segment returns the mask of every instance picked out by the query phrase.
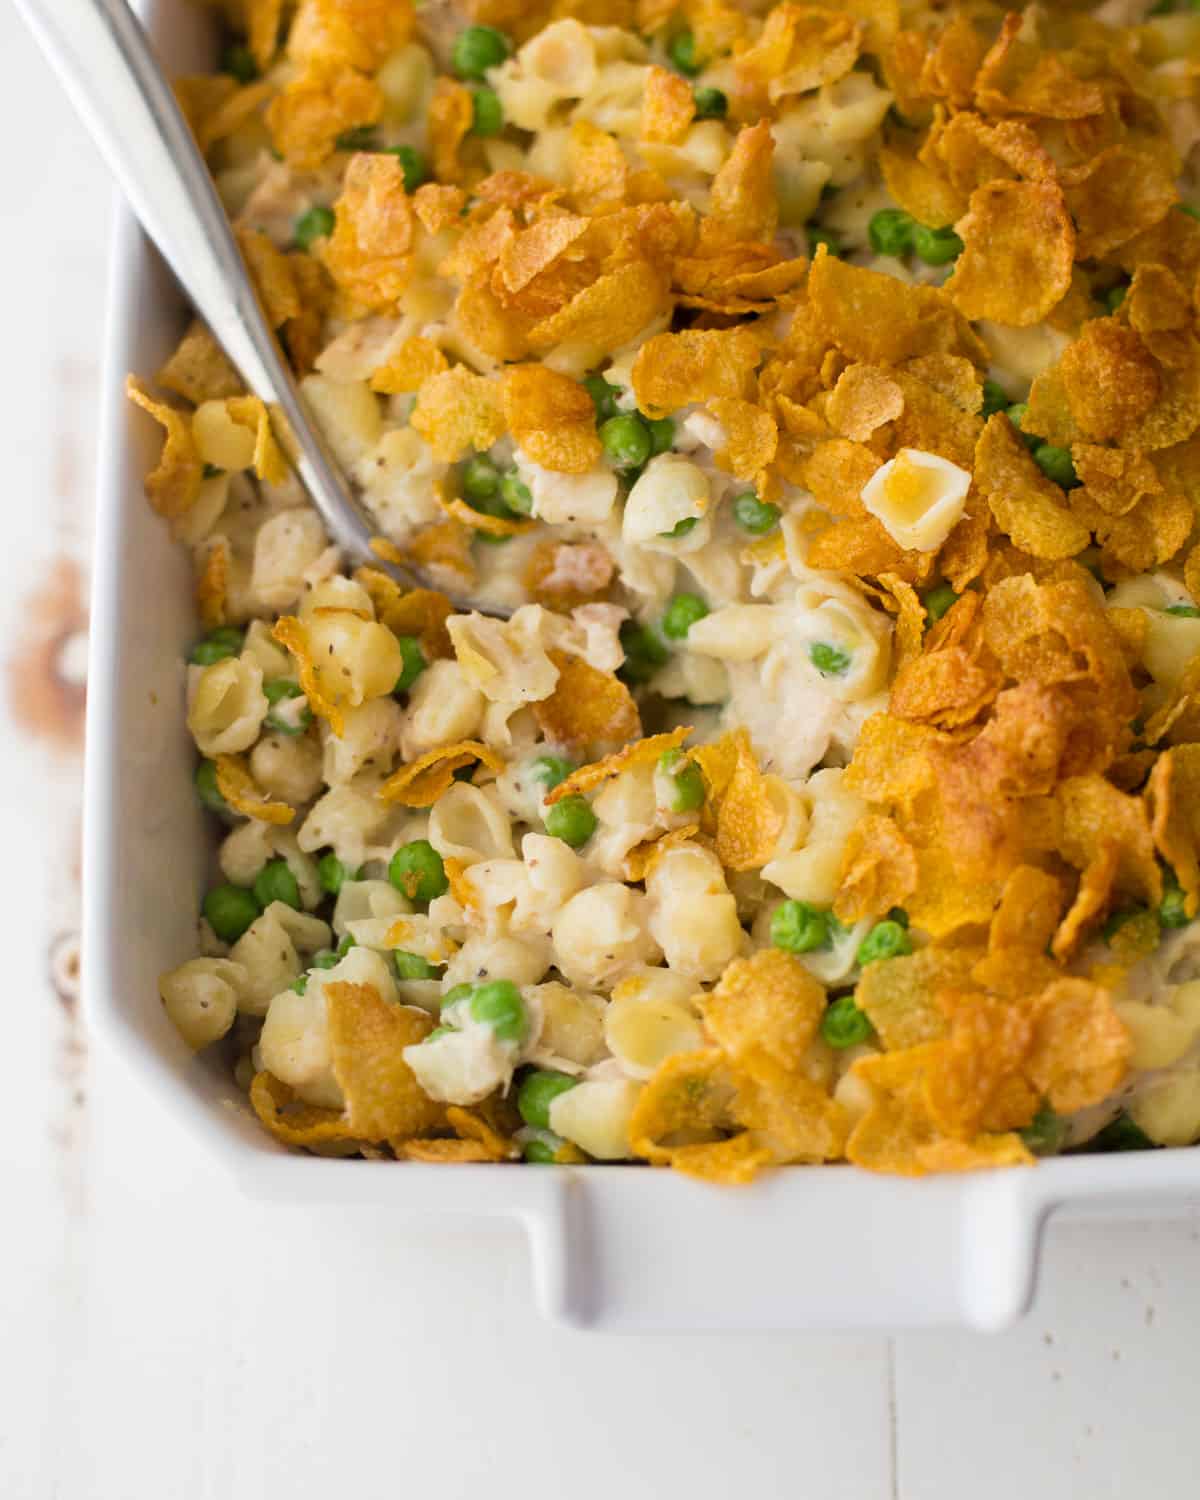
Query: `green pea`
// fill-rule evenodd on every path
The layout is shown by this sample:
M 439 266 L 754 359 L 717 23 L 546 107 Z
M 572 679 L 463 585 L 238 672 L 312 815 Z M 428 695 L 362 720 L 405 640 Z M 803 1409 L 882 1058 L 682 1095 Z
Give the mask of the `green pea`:
M 539 1129 L 550 1129 L 549 1109 L 554 1099 L 575 1087 L 579 1080 L 559 1071 L 538 1069 L 527 1073 L 517 1091 L 516 1102 L 519 1113 L 528 1126 Z
M 480 88 L 472 91 L 472 122 L 469 133 L 482 137 L 493 137 L 501 132 L 504 125 L 502 105 L 497 94 L 491 88 Z
M 594 403 L 597 424 L 606 421 L 618 414 L 617 400 L 621 389 L 608 384 L 599 373 L 587 376 L 582 383 Z
M 1156 1145 L 1142 1130 L 1128 1114 L 1121 1113 L 1101 1129 L 1087 1144 L 1089 1150 L 1100 1152 L 1115 1152 L 1154 1149 Z
M 516 985 L 508 979 L 487 981 L 475 987 L 469 1001 L 470 1015 L 478 1022 L 489 1025 L 500 1040 L 518 1043 L 524 1040 L 528 1029 L 528 1020 L 523 1000 Z
M 824 676 L 844 676 L 852 662 L 852 654 L 830 643 L 817 642 L 810 645 L 808 653 L 812 664 Z
M 558 785 L 574 771 L 575 767 L 573 763 L 563 758 L 549 755 L 539 757 L 531 763 L 530 774 L 531 780 L 549 790 Z
M 795 954 L 818 951 L 830 946 L 830 914 L 804 901 L 788 899 L 781 903 L 772 914 L 770 925 L 770 939 L 774 946 Z
M 500 31 L 487 25 L 472 25 L 463 29 L 455 39 L 452 50 L 452 62 L 455 70 L 463 79 L 482 79 L 488 70 L 504 62 L 510 54 L 511 47 L 507 37 Z
M 1021 1139 L 1032 1154 L 1039 1157 L 1057 1155 L 1063 1147 L 1067 1132 L 1067 1122 L 1061 1118 L 1047 1105 L 1043 1104 L 1036 1112 L 1031 1122 L 1019 1132 Z
M 731 506 L 734 522 L 743 530 L 753 535 L 762 535 L 772 530 L 779 522 L 782 512 L 777 506 L 762 501 L 751 490 L 734 497 Z
M 874 926 L 861 943 L 856 956 L 859 965 L 864 966 L 872 962 L 903 956 L 912 953 L 912 945 L 905 928 L 897 922 L 885 919 Z
M 401 164 L 404 181 L 405 192 L 411 195 L 424 183 L 428 180 L 428 169 L 426 161 L 422 153 L 411 145 L 399 145 L 388 149 L 387 153 L 395 156 Z
M 819 246 L 823 245 L 831 257 L 838 257 L 842 252 L 842 248 L 840 238 L 834 231 L 819 227 L 810 227 L 807 231 L 810 255 L 815 258 Z
M 259 70 L 250 48 L 245 44 L 233 43 L 224 51 L 221 64 L 221 71 L 232 76 L 240 83 L 244 85 L 254 82 L 259 76 Z
M 651 457 L 669 451 L 673 446 L 675 438 L 675 422 L 670 416 L 658 419 L 648 420 L 644 419 L 651 438 Z
M 242 936 L 260 913 L 260 906 L 253 893 L 248 889 L 227 883 L 214 887 L 204 896 L 203 913 L 216 936 L 226 943 L 233 944 Z
M 1135 920 L 1145 917 L 1148 913 L 1148 908 L 1143 905 L 1135 905 L 1112 912 L 1101 928 L 1101 935 L 1106 944 L 1110 944 L 1122 928 L 1127 924 Z
M 464 982 L 455 985 L 442 996 L 441 1005 L 443 1009 L 460 1001 L 466 999 L 473 993 L 475 986 L 468 982 Z
M 414 981 L 436 979 L 441 971 L 422 956 L 405 950 L 396 950 L 393 954 L 393 962 L 399 979 L 403 981 Z
M 685 760 L 684 752 L 677 748 L 665 752 L 657 762 L 657 772 L 669 780 L 667 804 L 668 810 L 674 813 L 683 813 L 696 810 L 702 805 L 705 795 L 703 776 L 698 766 L 693 762 Z
M 875 253 L 898 258 L 907 254 L 912 248 L 913 235 L 916 224 L 911 215 L 901 209 L 889 208 L 878 211 L 873 215 L 868 224 L 868 235 L 871 246 Z
M 906 910 L 901 907 L 894 907 L 888 910 L 887 916 L 888 920 L 893 921 L 906 930 L 910 927 L 910 919 Z
M 314 205 L 296 219 L 293 228 L 293 241 L 300 250 L 309 251 L 316 240 L 329 237 L 334 232 L 336 221 L 334 209 L 324 205 Z
M 308 984 L 308 975 L 301 975 L 294 981 L 290 987 L 292 991 L 303 996 L 306 992 Z
M 357 941 L 352 934 L 346 933 L 339 942 L 334 956 L 339 960 L 357 946 Z
M 925 607 L 928 625 L 932 625 L 942 618 L 960 597 L 948 583 L 942 583 L 926 591 L 922 597 Z
M 627 682 L 644 683 L 669 659 L 667 649 L 650 629 L 631 620 L 627 620 L 620 626 L 619 637 L 625 653 L 625 660 L 619 673 Z
M 515 466 L 506 471 L 500 482 L 500 498 L 511 513 L 521 516 L 531 516 L 533 509 L 533 499 L 531 491 L 521 478 L 518 470 Z
M 325 971 L 332 969 L 339 961 L 339 956 L 334 950 L 326 949 L 318 952 L 312 957 L 310 968 Z
M 577 795 L 569 795 L 550 805 L 546 810 L 543 821 L 547 834 L 560 839 L 573 848 L 579 848 L 589 840 L 597 825 L 597 819 L 590 805 L 584 797 Z
M 297 910 L 301 910 L 301 901 L 298 883 L 286 860 L 278 858 L 268 862 L 255 878 L 253 886 L 254 897 L 263 909 L 275 901 L 280 901 Z
M 213 760 L 203 759 L 198 765 L 194 774 L 194 783 L 198 797 L 202 805 L 211 811 L 219 813 L 229 813 L 229 807 L 217 784 L 217 769 Z
M 319 858 L 317 866 L 318 880 L 322 889 L 327 893 L 336 896 L 346 881 L 354 881 L 361 878 L 361 870 L 350 870 L 333 851 L 328 851 Z
M 366 124 L 350 128 L 340 133 L 335 140 L 335 148 L 340 151 L 356 152 L 372 150 L 375 140 L 375 129 L 373 125 Z
M 699 518 L 695 517 L 685 517 L 668 531 L 660 533 L 662 537 L 670 539 L 680 539 L 688 535 L 697 526 Z
M 913 248 L 919 259 L 932 266 L 941 266 L 955 260 L 962 252 L 965 244 L 950 226 L 935 229 L 915 223 L 912 240 Z
M 1187 927 L 1191 919 L 1186 910 L 1187 899 L 1172 871 L 1167 871 L 1167 876 L 1163 886 L 1163 900 L 1158 907 L 1158 917 L 1165 927 Z
M 313 721 L 313 716 L 307 701 L 296 715 L 281 714 L 274 711 L 275 706 L 286 701 L 303 698 L 304 694 L 298 683 L 286 678 L 268 680 L 263 685 L 263 693 L 272 707 L 263 720 L 268 728 L 288 736 L 298 736 L 305 733 Z
M 831 1002 L 823 1013 L 820 1025 L 820 1034 L 829 1046 L 837 1050 L 842 1050 L 862 1043 L 872 1035 L 873 1028 L 868 1017 L 857 1005 L 851 996 L 845 995 Z
M 662 633 L 670 639 L 680 640 L 686 638 L 691 626 L 708 615 L 709 610 L 704 600 L 694 593 L 684 592 L 675 595 L 669 601 L 661 622 Z
M 1175 206 L 1182 212 L 1195 219 L 1200 220 L 1200 205 L 1179 203 Z
M 1186 618 L 1200 618 L 1200 609 L 1194 605 L 1182 604 L 1176 604 L 1165 607 L 1164 612 L 1170 616 Z
M 401 652 L 403 664 L 401 673 L 393 687 L 393 694 L 398 695 L 408 692 L 426 668 L 428 664 L 417 638 L 405 635 L 396 636 Z
M 1042 437 L 1023 431 L 1023 425 L 1028 412 L 1028 403 L 1021 402 L 1008 406 L 1006 414 L 1009 420 L 1021 436 L 1027 447 L 1036 450 L 1043 442 Z
M 418 839 L 402 846 L 392 855 L 388 872 L 390 882 L 410 900 L 426 904 L 441 896 L 450 888 L 442 859 L 427 839 Z
M 1033 452 L 1034 460 L 1047 478 L 1065 490 L 1076 487 L 1079 483 L 1070 450 L 1043 442 Z
M 650 433 L 641 417 L 635 413 L 620 413 L 603 422 L 599 429 L 599 437 L 606 456 L 617 467 L 623 469 L 636 469 L 645 464 L 651 455 L 652 442 Z
M 714 87 L 701 87 L 694 90 L 694 102 L 695 118 L 699 120 L 724 118 L 728 111 L 728 100 L 726 95 L 721 89 Z
M 1107 290 L 1104 296 L 1104 302 L 1110 315 L 1116 313 L 1126 298 L 1128 288 L 1123 285 L 1117 285 Z
M 243 632 L 232 627 L 219 627 L 208 634 L 193 647 L 189 658 L 192 663 L 206 667 L 210 666 L 221 660 L 239 655 L 243 645 Z
M 522 1154 L 524 1162 L 532 1164 L 556 1165 L 557 1157 L 565 1142 L 551 1131 L 543 1130 L 525 1140 L 522 1145 Z
M 666 50 L 669 61 L 681 73 L 687 76 L 694 76 L 701 71 L 701 64 L 696 57 L 695 40 L 693 32 L 686 28 L 675 33 L 668 43 Z
M 998 412 L 1006 410 L 1009 405 L 1009 398 L 1003 387 L 997 382 L 986 378 L 983 383 L 983 401 L 981 409 L 981 415 L 986 418 Z
M 484 456 L 476 455 L 463 465 L 460 476 L 462 495 L 470 502 L 483 501 L 498 496 L 500 484 L 500 473 L 491 460 Z

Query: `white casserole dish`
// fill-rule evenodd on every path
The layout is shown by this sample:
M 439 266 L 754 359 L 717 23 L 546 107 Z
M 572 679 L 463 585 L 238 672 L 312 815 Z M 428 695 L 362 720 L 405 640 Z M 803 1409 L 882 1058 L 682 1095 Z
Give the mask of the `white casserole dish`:
M 1112 1217 L 1183 1211 L 1200 1205 L 1200 1149 L 1065 1159 L 1026 1169 L 912 1181 L 877 1177 L 851 1168 L 783 1169 L 748 1188 L 722 1190 L 644 1166 L 514 1170 L 322 1159 L 292 1154 L 266 1136 L 217 1062 L 193 1057 L 167 1019 L 157 996 L 156 976 L 189 956 L 211 844 L 192 787 L 194 752 L 182 718 L 183 654 L 195 635 L 189 561 L 145 503 L 141 486 L 156 440 L 122 395 L 126 371 L 151 375 L 176 342 L 187 317 L 183 300 L 137 226 L 122 209 L 115 234 L 105 368 L 90 667 L 84 882 L 87 1009 L 95 1035 L 112 1045 L 154 1096 L 152 1107 L 170 1111 L 217 1154 L 249 1195 L 314 1204 L 387 1203 L 399 1219 L 498 1217 L 520 1220 L 529 1234 L 538 1300 L 545 1314 L 570 1324 L 616 1330 L 882 1327 L 957 1324 L 995 1330 L 1018 1318 L 1032 1295 L 1040 1235 L 1049 1212 L 1087 1209 Z M 182 0 L 152 0 L 143 8 L 164 61 L 172 71 L 198 71 L 210 63 L 213 45 L 206 18 Z

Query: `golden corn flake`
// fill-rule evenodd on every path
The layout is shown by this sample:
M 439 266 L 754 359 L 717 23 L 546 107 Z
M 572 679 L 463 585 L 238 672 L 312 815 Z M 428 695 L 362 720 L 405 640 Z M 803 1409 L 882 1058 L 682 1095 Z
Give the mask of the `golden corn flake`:
M 475 763 L 481 763 L 497 774 L 504 769 L 504 762 L 485 745 L 477 741 L 464 740 L 426 752 L 391 775 L 380 788 L 378 795 L 382 800 L 413 808 L 431 807 L 454 782 L 454 772 Z
M 747 732 L 742 728 L 729 737 L 733 761 L 727 780 L 718 786 L 711 778 L 708 765 L 700 752 L 695 755 L 705 775 L 706 787 L 705 821 L 713 820 L 716 854 L 725 868 L 737 871 L 759 869 L 773 857 L 787 817 L 786 802 L 775 778 L 765 777 L 759 769 Z
M 773 171 L 774 142 L 769 121 L 765 119 L 741 129 L 730 153 L 712 180 L 709 214 L 702 225 L 702 233 L 710 233 L 716 242 L 769 241 L 774 235 L 778 213 Z
M 1162 876 L 1155 858 L 1154 841 L 1144 801 L 1119 791 L 1100 775 L 1070 777 L 1059 784 L 1055 793 L 1063 814 L 1060 853 L 1075 869 L 1085 869 L 1107 845 L 1115 846 L 1118 852 L 1116 887 L 1121 893 L 1156 907 L 1162 899 Z
M 927 286 L 908 285 L 887 274 L 858 267 L 828 253 L 822 245 L 813 261 L 808 286 L 810 305 L 818 326 L 849 358 L 876 365 L 895 365 L 906 359 L 936 353 L 955 353 L 985 366 L 990 360 L 986 350 L 942 290 Z
M 313 712 L 326 719 L 336 736 L 341 737 L 344 727 L 344 718 L 341 704 L 325 695 L 318 663 L 314 657 L 307 627 L 298 617 L 285 616 L 278 619 L 272 630 L 272 636 L 296 658 L 300 685 Z
M 1188 917 L 1195 917 L 1200 907 L 1200 744 L 1182 744 L 1166 751 L 1159 756 L 1147 783 L 1146 796 L 1155 846 L 1171 868 L 1185 895 L 1185 909 Z
M 658 66 L 651 66 L 645 82 L 641 111 L 640 135 L 643 140 L 659 143 L 675 143 L 682 140 L 691 124 L 695 111 L 693 91 L 685 78 Z
M 1100 84 L 1078 76 L 1063 57 L 1038 43 L 1020 38 L 1023 16 L 1015 11 L 1004 18 L 1000 34 L 986 55 L 975 81 L 975 98 L 986 114 L 1023 114 L 1050 120 L 1076 120 L 1103 113 L 1106 95 Z
M 1035 1033 L 1032 1015 L 1025 1005 L 971 991 L 944 990 L 937 1000 L 950 1022 L 949 1037 L 929 1059 L 924 1080 L 924 1098 L 936 1129 L 949 1136 L 968 1138 L 982 1130 L 1007 1130 L 1028 1125 L 1036 1112 L 1040 1096 L 1022 1076 Z
M 520 1157 L 519 1147 L 512 1141 L 511 1136 L 497 1130 L 494 1123 L 485 1117 L 481 1109 L 468 1109 L 451 1105 L 446 1110 L 447 1121 L 463 1142 L 471 1142 L 482 1148 L 486 1160 L 500 1161 Z
M 199 492 L 203 467 L 192 433 L 191 422 L 187 415 L 163 403 L 155 401 L 135 377 L 127 376 L 125 388 L 127 397 L 149 414 L 164 428 L 165 438 L 158 464 L 145 478 L 145 490 L 150 503 L 158 513 L 170 519 L 181 516 L 193 505 Z
M 889 195 L 920 224 L 941 226 L 951 224 L 960 219 L 967 209 L 967 197 L 939 168 L 925 161 L 912 144 L 883 146 L 879 154 L 879 163 Z
M 762 353 L 757 339 L 745 328 L 734 328 L 726 330 L 692 330 L 654 335 L 641 346 L 632 367 L 632 385 L 640 409 L 651 418 L 663 417 L 683 405 L 722 397 L 744 399 L 751 393 L 753 373 Z
M 851 16 L 809 5 L 782 2 L 769 10 L 759 39 L 736 57 L 735 66 L 739 89 L 750 100 L 766 99 L 774 104 L 786 96 L 811 91 L 841 78 L 851 70 L 863 45 L 863 26 Z
M 285 322 L 301 314 L 301 303 L 291 262 L 274 244 L 265 233 L 240 227 L 237 231 L 237 240 L 266 317 L 272 328 L 279 329 Z
M 615 350 L 630 342 L 653 320 L 669 308 L 668 279 L 660 268 L 650 261 L 640 259 L 600 276 L 574 293 L 566 303 L 528 328 L 527 340 L 530 349 L 542 351 L 567 342 L 599 350 Z
M 845 1148 L 847 1160 L 868 1170 L 883 1171 L 909 1176 L 923 1175 L 926 1169 L 921 1160 L 921 1150 L 934 1143 L 938 1135 L 922 1095 L 925 1075 L 931 1061 L 939 1056 L 940 1043 L 930 1043 L 889 1053 L 860 1058 L 852 1065 L 851 1074 L 869 1087 L 872 1104 L 851 1130 Z
M 262 1071 L 255 1075 L 249 1091 L 250 1103 L 258 1119 L 275 1138 L 288 1145 L 307 1148 L 350 1139 L 350 1134 L 343 1112 L 309 1105 L 299 1100 L 291 1088 L 268 1072 Z
M 232 421 L 254 433 L 254 446 L 251 465 L 257 477 L 265 482 L 276 485 L 283 483 L 290 472 L 273 432 L 268 409 L 258 397 L 246 395 L 226 398 L 225 409 Z
M 719 1139 L 722 1131 L 735 1127 L 731 1112 L 735 1089 L 733 1077 L 722 1050 L 714 1047 L 695 1052 L 674 1054 L 662 1062 L 639 1095 L 629 1122 L 629 1135 L 633 1153 L 657 1164 L 670 1164 L 677 1149 Z
M 414 6 L 407 0 L 301 0 L 288 35 L 287 56 L 297 62 L 344 64 L 365 72 L 374 72 L 395 51 L 405 45 L 412 35 L 415 21 Z M 275 9 L 277 23 L 281 0 L 254 0 L 257 5 Z M 266 18 L 260 24 L 265 33 Z
M 294 170 L 309 171 L 320 167 L 334 149 L 335 139 L 346 130 L 376 123 L 383 112 L 384 97 L 375 81 L 346 66 L 312 66 L 291 80 L 272 100 L 266 115 L 274 146 Z
M 385 394 L 394 394 L 418 391 L 427 379 L 447 371 L 449 363 L 444 353 L 432 340 L 421 336 L 409 336 L 393 351 L 386 362 L 372 373 L 370 383 L 372 390 Z
M 587 391 L 577 381 L 541 365 L 518 365 L 506 370 L 502 386 L 504 421 L 524 453 L 541 466 L 557 472 L 572 474 L 587 473 L 601 458 L 601 445 L 595 429 L 595 408 Z
M 1061 490 L 1044 475 L 1005 414 L 997 413 L 989 419 L 976 445 L 974 482 L 985 496 L 997 525 L 1016 545 L 1034 557 L 1053 560 L 1074 556 L 1086 547 L 1091 539 L 1089 530 L 1070 509 Z
M 225 538 L 217 537 L 210 542 L 196 578 L 195 597 L 197 611 L 205 628 L 211 630 L 227 623 L 228 579 L 230 563 L 230 548 Z
M 453 649 L 445 622 L 455 610 L 450 600 L 440 592 L 421 588 L 405 590 L 390 576 L 377 569 L 362 566 L 353 576 L 370 596 L 377 620 L 399 636 L 416 637 L 427 660 L 447 658 L 453 655 Z
M 609 744 L 626 744 L 641 736 L 641 723 L 637 706 L 628 688 L 615 675 L 598 670 L 583 658 L 552 650 L 551 658 L 558 669 L 558 679 L 550 696 L 532 704 L 532 712 L 543 737 L 553 743 L 576 749 Z
M 739 1062 L 745 1054 L 759 1050 L 786 1066 L 795 1066 L 815 1036 L 825 1008 L 825 990 L 796 957 L 772 946 L 759 950 L 748 958 L 735 959 L 723 972 L 718 983 L 702 1003 L 706 1031 L 731 1059 Z
M 588 793 L 607 780 L 635 768 L 654 764 L 667 751 L 678 748 L 692 731 L 690 726 L 680 726 L 674 730 L 629 744 L 623 749 L 598 761 L 581 767 L 548 792 L 544 800 L 550 805 L 565 797 Z
M 891 960 L 867 965 L 863 970 L 855 991 L 855 1003 L 865 1012 L 887 1051 L 895 1052 L 940 1039 L 947 1034 L 947 1021 L 935 998 L 942 990 L 962 988 L 968 981 L 978 950 L 970 948 L 936 948 L 931 946 Z
M 979 188 L 971 195 L 969 212 L 956 226 L 965 246 L 944 289 L 965 316 L 1023 328 L 1040 322 L 1063 297 L 1070 286 L 1076 235 L 1060 189 L 1053 183 L 995 181 Z
M 236 370 L 202 323 L 194 319 L 177 347 L 155 377 L 158 384 L 196 405 L 207 400 L 239 395 L 244 388 Z
M 865 720 L 845 777 L 846 788 L 874 803 L 908 807 L 933 783 L 933 777 L 925 752 L 944 738 L 938 732 L 926 726 L 908 722 L 886 713 L 877 713 Z
M 500 388 L 496 382 L 475 374 L 466 365 L 457 365 L 424 381 L 410 419 L 411 425 L 429 444 L 438 459 L 452 463 L 474 450 L 485 451 L 503 434 L 505 421 Z
M 349 1135 L 372 1142 L 399 1141 L 423 1134 L 443 1123 L 444 1109 L 424 1095 L 403 1056 L 404 1048 L 421 1042 L 434 1027 L 428 1012 L 412 1007 L 387 1003 L 373 986 L 331 981 L 325 985 L 332 1069 L 344 1096 Z
M 726 435 L 726 445 L 715 454 L 716 465 L 740 479 L 755 480 L 775 458 L 778 436 L 774 418 L 760 407 L 739 398 L 719 397 L 708 402 L 709 409 L 721 424 Z
M 404 170 L 398 158 L 385 152 L 355 154 L 346 170 L 341 194 L 337 201 L 334 232 L 321 248 L 321 257 L 338 287 L 356 304 L 375 312 L 393 312 L 411 278 L 414 218 L 405 187 Z
M 917 883 L 918 863 L 914 849 L 891 818 L 869 813 L 858 821 L 846 842 L 840 867 L 838 888 L 833 907 L 834 914 L 841 923 L 849 925 L 868 917 L 879 917 L 894 907 L 903 906 Z
M 837 1159 L 843 1154 L 850 1124 L 847 1112 L 820 1085 L 773 1054 L 760 1050 L 749 1053 L 734 1069 L 737 1091 L 732 1111 L 739 1124 L 747 1127 L 752 1141 L 768 1149 L 772 1164 L 812 1163 Z
M 438 493 L 438 504 L 447 515 L 470 529 L 490 536 L 507 538 L 519 535 L 532 529 L 535 524 L 533 521 L 512 517 L 495 516 L 475 509 L 461 496 L 448 497 L 443 493 Z
M 444 521 L 424 527 L 411 538 L 398 561 L 408 563 L 431 574 L 435 581 L 443 580 L 458 593 L 471 588 L 475 582 L 476 572 L 471 553 L 471 544 L 474 533 L 451 516 Z
M 476 1164 L 493 1163 L 506 1159 L 495 1155 L 484 1143 L 472 1140 L 441 1138 L 417 1139 L 408 1139 L 397 1142 L 395 1148 L 397 1156 L 403 1159 L 432 1164 Z
M 991 951 L 1026 950 L 1040 954 L 1052 940 L 1063 908 L 1064 886 L 1055 876 L 1035 866 L 1019 865 L 1007 878 L 989 930 L 989 947 Z
M 1165 218 L 1180 196 L 1172 173 L 1166 168 L 1159 154 L 1140 151 L 1133 146 L 1113 145 L 1079 167 L 1066 169 L 1062 174 L 1066 203 L 1078 231 L 1077 258 L 1083 260 L 1102 257 Z
M 559 612 L 567 612 L 583 604 L 600 601 L 606 597 L 613 579 L 615 567 L 612 557 L 602 544 L 589 542 L 574 543 L 546 540 L 538 543 L 530 554 L 523 576 L 524 589 L 532 601 Z
M 904 408 L 904 397 L 901 389 L 885 370 L 866 364 L 852 364 L 840 376 L 825 408 L 826 419 L 842 436 L 858 443 L 865 443 L 877 429 L 898 417 Z
M 1100 986 L 1079 978 L 1063 978 L 1048 986 L 1036 1000 L 1033 1010 L 1034 1034 L 1026 1073 L 1056 1113 L 1067 1115 L 1099 1103 L 1118 1088 L 1125 1076 L 1133 1049 L 1132 1037 L 1114 1009 L 1111 993 Z
M 1149 412 L 1159 398 L 1162 383 L 1158 368 L 1139 335 L 1113 318 L 1093 319 L 1065 351 L 1059 364 L 1059 374 L 1072 418 L 1082 436 L 1098 442 L 1120 437 Z
M 215 758 L 217 789 L 228 805 L 235 811 L 249 818 L 279 826 L 290 824 L 296 818 L 295 810 L 286 803 L 272 798 L 259 787 L 250 773 L 243 757 L 238 756 L 220 755 Z
M 744 1131 L 722 1140 L 677 1146 L 670 1153 L 669 1160 L 673 1169 L 699 1180 L 722 1186 L 744 1185 L 754 1180 L 760 1168 L 772 1162 L 772 1153 L 750 1132 Z

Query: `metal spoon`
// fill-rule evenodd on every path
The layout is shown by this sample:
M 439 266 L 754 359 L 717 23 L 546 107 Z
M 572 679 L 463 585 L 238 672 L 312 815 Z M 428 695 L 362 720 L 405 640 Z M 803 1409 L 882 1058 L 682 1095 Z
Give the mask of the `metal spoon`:
M 251 389 L 267 404 L 276 433 L 329 534 L 349 560 L 385 569 L 407 588 L 419 583 L 416 573 L 382 561 L 369 546 L 378 531 L 351 490 L 329 448 L 307 413 L 293 374 L 267 324 L 208 169 L 138 20 L 123 0 L 15 0 L 20 10 L 78 109 L 138 217 L 213 334 Z M 486 605 L 489 613 L 508 613 Z

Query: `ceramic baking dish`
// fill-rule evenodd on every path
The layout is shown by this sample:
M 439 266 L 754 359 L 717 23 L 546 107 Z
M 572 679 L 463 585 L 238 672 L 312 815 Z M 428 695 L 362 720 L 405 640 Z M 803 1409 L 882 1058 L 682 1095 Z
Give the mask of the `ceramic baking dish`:
M 122 209 L 115 233 L 105 369 L 90 663 L 85 848 L 85 976 L 89 1022 L 153 1094 L 152 1108 L 168 1111 L 222 1160 L 248 1195 L 330 1206 L 355 1201 L 389 1205 L 402 1234 L 407 1220 L 494 1218 L 518 1220 L 528 1232 L 538 1301 L 546 1315 L 579 1326 L 629 1330 L 870 1327 L 959 1324 L 994 1330 L 1015 1321 L 1031 1299 L 1042 1229 L 1051 1211 L 1111 1216 L 1177 1213 L 1200 1206 L 1200 1149 L 1066 1159 L 1027 1169 L 913 1181 L 886 1179 L 844 1167 L 784 1169 L 745 1189 L 719 1189 L 645 1167 L 507 1169 L 320 1159 L 287 1152 L 262 1131 L 217 1063 L 193 1057 L 167 1020 L 157 996 L 156 977 L 194 952 L 194 925 L 212 845 L 191 786 L 194 752 L 181 715 L 184 652 L 195 634 L 189 561 L 142 499 L 142 477 L 153 460 L 154 436 L 122 396 L 126 371 L 154 372 L 185 326 L 186 305 L 138 228 Z M 143 8 L 164 60 L 173 71 L 195 71 L 209 64 L 214 44 L 204 16 L 183 0 L 155 0 Z

